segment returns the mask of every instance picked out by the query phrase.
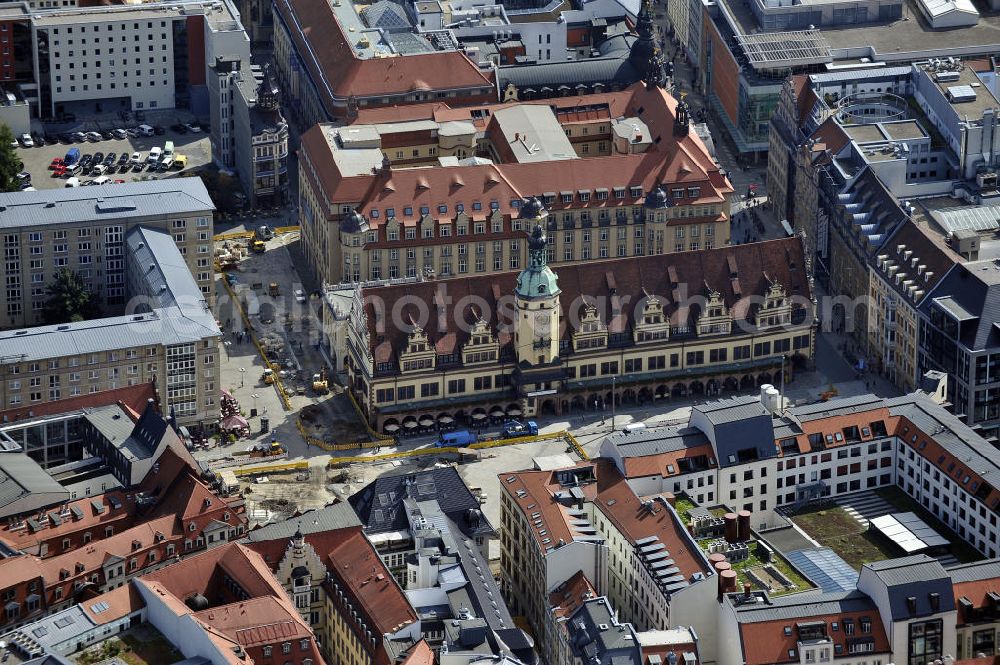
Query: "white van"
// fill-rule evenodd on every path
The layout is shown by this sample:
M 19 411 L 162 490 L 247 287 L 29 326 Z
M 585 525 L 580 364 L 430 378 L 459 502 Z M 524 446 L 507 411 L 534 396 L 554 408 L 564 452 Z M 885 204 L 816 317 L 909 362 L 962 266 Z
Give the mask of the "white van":
M 79 178 L 75 177 L 71 177 L 66 181 L 65 188 L 73 188 L 80 187 L 81 184 Z
M 146 162 L 149 164 L 154 165 L 158 163 L 162 154 L 162 149 L 158 147 L 154 147 L 150 149 Z
M 92 180 L 91 185 L 103 185 L 111 183 L 111 177 L 104 175 L 102 175 Z
M 165 144 L 163 151 L 164 157 L 174 157 L 174 142 L 171 140 L 167 140 Z
M 66 167 L 65 172 L 66 176 L 70 177 L 78 175 L 82 171 L 82 167 L 78 161 L 71 166 Z
M 166 171 L 170 169 L 174 164 L 174 160 L 169 156 L 165 155 L 163 159 L 160 163 L 158 167 L 159 171 Z
M 107 172 L 108 168 L 105 164 L 98 164 L 90 170 L 93 175 L 102 176 Z
M 153 127 L 145 124 L 141 124 L 137 128 L 138 133 L 142 136 L 153 136 L 155 132 Z
M 641 423 L 631 423 L 626 425 L 622 428 L 622 432 L 628 434 L 643 431 L 647 429 L 646 424 L 639 422 Z

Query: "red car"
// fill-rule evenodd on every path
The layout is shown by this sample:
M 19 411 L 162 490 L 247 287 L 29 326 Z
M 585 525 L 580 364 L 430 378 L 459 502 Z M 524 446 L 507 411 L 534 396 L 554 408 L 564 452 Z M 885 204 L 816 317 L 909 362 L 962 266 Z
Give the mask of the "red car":
M 64 162 L 62 158 L 56 156 L 51 162 L 49 168 L 50 170 L 55 169 L 60 167 L 64 167 Z
M 53 177 L 62 177 L 66 175 L 66 169 L 64 165 L 57 165 L 53 170 Z
M 113 183 L 116 184 L 124 184 L 125 182 L 125 180 L 121 179 L 114 179 Z

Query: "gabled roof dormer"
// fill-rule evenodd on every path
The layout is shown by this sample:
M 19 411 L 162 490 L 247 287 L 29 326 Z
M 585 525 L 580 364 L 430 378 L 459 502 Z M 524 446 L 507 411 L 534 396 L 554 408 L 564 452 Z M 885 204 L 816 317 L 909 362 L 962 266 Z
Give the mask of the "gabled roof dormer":
M 463 364 L 468 365 L 496 362 L 499 356 L 499 344 L 490 328 L 488 321 L 484 319 L 478 309 L 473 309 L 477 318 L 470 331 L 468 340 L 463 347 Z
M 412 328 L 404 348 L 399 354 L 400 362 L 400 371 L 404 373 L 434 368 L 436 353 L 424 330 L 411 319 Z
M 596 306 L 591 303 L 586 303 L 580 317 L 580 325 L 573 334 L 573 344 L 576 351 L 600 348 L 606 348 L 608 336 L 607 326 L 601 319 Z
M 639 343 L 665 339 L 669 338 L 670 323 L 664 311 L 663 304 L 659 297 L 651 294 L 644 286 L 643 290 L 644 296 L 642 309 L 637 315 L 633 328 L 633 337 L 635 342 Z
M 705 282 L 705 303 L 697 323 L 698 336 L 722 334 L 730 334 L 732 326 L 732 317 L 720 292 Z
M 791 306 L 784 287 L 764 273 L 766 279 L 768 283 L 764 296 L 764 303 L 758 310 L 756 314 L 756 323 L 759 328 L 787 325 L 791 322 Z

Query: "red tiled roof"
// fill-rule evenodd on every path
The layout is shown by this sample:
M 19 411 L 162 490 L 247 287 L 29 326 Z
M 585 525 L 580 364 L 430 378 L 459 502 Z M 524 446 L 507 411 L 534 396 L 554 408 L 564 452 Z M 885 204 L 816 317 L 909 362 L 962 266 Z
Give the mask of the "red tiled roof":
M 810 137 L 817 141 L 817 145 L 822 143 L 832 154 L 837 154 L 850 142 L 850 138 L 832 116 L 816 127 L 816 129 Z
M 80 604 L 81 609 L 95 624 L 102 625 L 123 618 L 146 606 L 137 588 L 133 584 L 129 583 L 99 595 Z M 108 608 L 95 613 L 92 608 L 102 602 L 107 604 Z
M 417 620 L 417 616 L 392 576 L 371 544 L 359 528 L 350 529 L 350 534 L 327 555 L 327 566 L 341 582 L 364 614 L 365 623 L 372 628 L 372 632 L 378 634 L 396 633 L 403 627 Z
M 250 647 L 284 641 L 311 637 L 311 633 L 306 625 L 288 614 L 287 609 L 278 597 L 266 595 L 208 609 L 194 613 L 193 617 L 217 630 L 244 647 Z M 298 644 L 294 648 L 298 652 Z
M 0 411 L 0 418 L 4 422 L 12 422 L 27 418 L 66 413 L 86 408 L 93 408 L 118 404 L 129 413 L 137 414 L 144 410 L 149 399 L 156 399 L 155 386 L 151 381 L 130 386 L 81 395 L 44 403 L 34 404 L 29 407 L 21 407 Z
M 380 58 L 360 59 L 348 41 L 353 38 L 345 34 L 330 3 L 311 0 L 278 0 L 274 5 L 281 19 L 288 27 L 292 40 L 317 88 L 321 102 L 331 116 L 339 115 L 333 104 L 333 96 L 344 100 L 352 96 L 360 98 L 403 94 L 418 90 L 450 90 L 493 86 L 491 80 L 463 51 L 446 51 Z
M 562 618 L 569 617 L 587 600 L 597 596 L 596 591 L 587 577 L 582 571 L 578 571 L 564 583 L 560 585 L 549 595 L 549 608 L 556 618 Z
M 7 589 L 32 580 L 37 579 L 43 575 L 43 569 L 40 562 L 36 557 L 29 555 L 20 555 L 0 559 L 0 589 Z
M 518 214 L 511 202 L 550 192 L 619 187 L 640 187 L 644 194 L 662 184 L 682 183 L 702 187 L 698 200 L 684 199 L 680 204 L 723 202 L 732 188 L 694 131 L 679 139 L 672 133 L 678 102 L 663 89 L 648 89 L 641 82 L 621 93 L 583 96 L 564 100 L 542 100 L 548 105 L 557 104 L 557 115 L 569 107 L 558 104 L 607 104 L 612 117 L 637 116 L 647 124 L 655 144 L 642 154 L 604 156 L 561 161 L 556 169 L 547 162 L 488 164 L 413 169 L 397 168 L 375 174 L 344 176 L 337 167 L 326 137 L 330 126 L 316 125 L 302 136 L 302 152 L 312 169 L 306 169 L 307 176 L 337 210 L 341 204 L 355 205 L 367 216 L 371 209 L 395 208 L 397 220 L 405 224 L 416 224 L 421 206 L 426 206 L 435 217 L 439 205 L 447 205 L 448 215 L 453 215 L 456 203 L 465 203 L 467 216 L 483 219 L 491 213 L 490 202 L 495 200 L 502 215 Z M 447 109 L 429 104 L 420 106 L 411 114 L 405 108 L 369 112 L 367 117 L 375 121 L 381 117 L 415 119 L 467 113 L 464 109 Z M 550 207 L 555 210 L 571 207 L 605 208 L 642 203 L 627 190 L 625 199 L 592 197 L 585 203 L 562 204 L 559 196 Z M 385 215 L 368 220 L 373 227 L 384 226 Z M 471 201 L 482 201 L 482 211 L 473 211 Z M 510 105 L 489 105 L 491 112 Z M 413 214 L 404 215 L 405 207 L 412 207 Z
M 681 573 L 686 577 L 708 570 L 698 553 L 694 553 L 698 546 L 691 544 L 682 526 L 673 519 L 673 512 L 661 508 L 654 513 L 642 506 L 640 500 L 611 460 L 602 458 L 590 463 L 579 463 L 577 467 L 592 467 L 596 481 L 579 485 L 586 501 L 593 503 L 626 538 L 633 542 L 651 536 L 657 536 L 670 553 Z M 536 513 L 543 526 L 531 529 L 539 549 L 553 549 L 560 540 L 568 543 L 573 540 L 573 531 L 570 525 L 571 517 L 564 507 L 553 496 L 560 488 L 555 471 L 523 471 L 499 475 L 502 487 L 524 515 L 532 522 Z M 540 535 L 543 528 L 547 535 Z
M 399 665 L 431 665 L 435 662 L 434 657 L 434 653 L 425 640 L 422 639 L 410 648 Z
M 703 456 L 714 457 L 714 451 L 710 442 L 688 448 L 683 448 L 679 450 L 644 456 L 631 456 L 623 459 L 626 478 L 632 478 L 650 476 L 668 477 L 674 475 L 678 475 L 682 473 L 679 460 L 687 458 L 693 458 Z M 673 471 L 668 470 L 668 466 L 673 466 Z
M 787 619 L 739 624 L 743 649 L 745 665 L 773 665 L 781 663 L 796 663 L 800 662 L 797 644 L 798 639 L 795 624 L 799 621 L 814 621 L 825 620 L 828 624 L 833 621 L 842 621 L 846 618 L 854 619 L 855 625 L 859 625 L 862 616 L 871 618 L 872 629 L 870 637 L 874 638 L 874 652 L 866 652 L 866 655 L 890 653 L 891 649 L 882 623 L 873 607 L 873 611 L 851 612 L 834 615 L 805 616 L 794 619 Z M 827 634 L 832 641 L 830 648 L 837 644 L 842 647 L 845 658 L 849 651 L 847 645 L 849 639 L 866 636 L 857 635 L 849 636 L 842 630 L 835 632 L 828 629 Z M 790 628 L 790 634 L 786 634 L 785 628 Z M 790 651 L 794 653 L 794 657 L 789 655 Z
M 695 572 L 706 572 L 708 569 L 694 543 L 689 541 L 688 535 L 679 521 L 675 520 L 673 512 L 662 508 L 654 512 L 643 507 L 640 499 L 610 460 L 603 460 L 597 466 L 598 495 L 595 501 L 600 509 L 624 536 L 633 542 L 655 535 L 664 544 L 682 575 L 689 579 Z
M 562 321 L 579 321 L 588 302 L 595 302 L 601 320 L 610 327 L 623 326 L 636 311 L 634 305 L 652 294 L 660 299 L 665 313 L 675 325 L 692 325 L 698 308 L 681 308 L 680 304 L 688 297 L 703 293 L 706 285 L 719 293 L 737 321 L 748 319 L 753 313 L 748 304 L 763 295 L 772 280 L 782 285 L 790 296 L 809 296 L 810 288 L 804 266 L 803 247 L 799 238 L 782 239 L 706 250 L 637 257 L 625 261 L 611 260 L 553 267 L 558 279 Z M 417 301 L 433 305 L 436 293 L 443 290 L 452 303 L 464 304 L 462 312 L 448 307 L 444 316 L 430 316 L 423 329 L 433 345 L 448 334 L 456 334 L 459 347 L 466 342 L 473 323 L 480 317 L 474 304 L 486 302 L 488 323 L 494 332 L 511 327 L 513 292 L 519 272 L 507 272 L 439 281 L 429 281 L 365 289 L 367 322 L 372 353 L 385 363 L 389 353 L 404 348 L 409 333 L 377 314 L 374 302 L 384 302 L 384 312 L 395 314 L 393 305 L 406 299 L 399 311 L 402 320 L 423 321 Z M 612 283 L 616 297 L 629 304 L 617 316 L 613 311 Z M 730 259 L 738 270 L 739 289 L 738 293 L 730 276 Z M 561 332 L 566 339 L 575 331 L 567 324 Z M 677 283 L 671 283 L 671 273 L 676 277 Z M 501 345 L 510 340 L 501 338 Z

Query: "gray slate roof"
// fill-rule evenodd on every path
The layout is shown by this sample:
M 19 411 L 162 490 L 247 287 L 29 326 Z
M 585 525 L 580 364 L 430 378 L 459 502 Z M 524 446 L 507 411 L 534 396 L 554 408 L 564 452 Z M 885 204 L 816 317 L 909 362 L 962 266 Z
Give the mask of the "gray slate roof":
M 954 610 L 954 599 L 951 579 L 938 560 L 921 554 L 912 556 L 870 563 L 862 568 L 861 576 L 862 580 L 866 574 L 865 568 L 870 569 L 887 588 L 891 615 L 894 621 L 928 615 L 935 612 L 930 603 L 930 595 L 934 593 L 938 594 L 940 605 L 938 611 Z M 908 598 L 915 598 L 915 611 L 911 612 L 908 606 Z
M 947 568 L 947 572 L 950 576 L 953 583 L 959 583 L 1000 578 L 1000 559 L 989 559 L 982 561 L 957 565 Z
M 32 494 L 39 494 L 62 493 L 68 495 L 64 487 L 56 481 L 36 462 L 24 453 L 1 453 L 0 458 L 0 508 L 7 506 L 16 501 Z
M 978 321 L 962 324 L 961 342 L 971 350 L 995 349 L 1000 346 L 1000 266 L 995 261 L 980 261 L 966 264 L 956 264 L 948 272 L 926 296 L 922 302 L 920 309 L 926 314 L 930 313 L 932 299 L 948 297 L 967 311 L 978 315 Z M 954 368 L 944 368 L 950 372 Z
M 469 509 L 480 509 L 480 503 L 468 488 L 455 468 L 451 466 L 424 470 L 415 474 L 407 473 L 383 476 L 377 479 L 350 497 L 349 501 L 356 511 L 368 534 L 402 530 L 409 528 L 403 500 L 409 496 L 417 501 L 436 501 L 443 513 L 460 524 L 464 523 L 464 512 Z
M 321 509 L 308 511 L 300 515 L 281 522 L 269 524 L 248 533 L 247 542 L 257 542 L 285 539 L 290 539 L 299 529 L 304 535 L 358 526 L 362 525 L 350 503 L 342 502 L 325 507 Z
M 808 592 L 772 598 L 766 603 L 759 603 L 734 606 L 737 620 L 742 623 L 756 623 L 783 619 L 792 620 L 817 616 L 823 616 L 862 611 L 878 612 L 874 601 L 864 593 L 855 589 L 850 591 L 829 593 L 823 592 Z
M 573 654 L 583 662 L 604 665 L 630 663 L 634 665 L 641 665 L 642 659 L 635 631 L 631 624 L 618 624 L 615 616 L 606 597 L 602 596 L 584 602 L 571 616 L 566 625 Z M 624 626 L 624 630 L 620 630 L 619 626 Z
M 892 416 L 904 416 L 966 466 L 995 487 L 1000 487 L 1000 452 L 989 443 L 976 431 L 922 393 L 913 393 L 906 396 L 885 400 Z
M 679 428 L 656 428 L 633 432 L 620 432 L 612 435 L 610 439 L 616 446 L 623 457 L 635 457 L 655 455 L 667 452 L 672 452 L 708 443 L 708 439 L 702 431 L 694 427 L 687 426 Z
M 713 440 L 720 468 L 741 463 L 740 453 L 752 449 L 758 459 L 764 459 L 775 455 L 774 417 L 761 403 L 757 396 L 743 396 L 729 399 L 722 399 L 695 406 L 692 410 L 692 424 L 705 427 L 709 439 Z
M 197 177 L 176 178 L 81 188 L 68 188 L 4 193 L 0 193 L 0 229 L 24 228 L 50 224 L 62 224 L 92 220 L 110 221 L 119 220 L 133 220 L 144 217 L 159 218 L 174 215 L 214 211 L 215 207 L 201 179 Z
M 0 356 L 19 358 L 23 362 L 75 355 L 84 355 L 128 348 L 161 344 L 168 345 L 194 342 L 221 334 L 210 311 L 203 316 L 193 317 L 174 307 L 138 315 L 111 317 L 89 321 L 0 332 Z
M 139 284 L 151 301 L 151 308 L 179 305 L 183 307 L 196 306 L 196 310 L 204 309 L 204 296 L 192 275 L 187 263 L 169 233 L 140 226 L 133 229 L 127 234 L 125 240 L 129 253 L 129 261 L 141 277 L 137 280 L 131 280 L 133 284 Z M 140 293 L 130 293 L 132 299 Z

